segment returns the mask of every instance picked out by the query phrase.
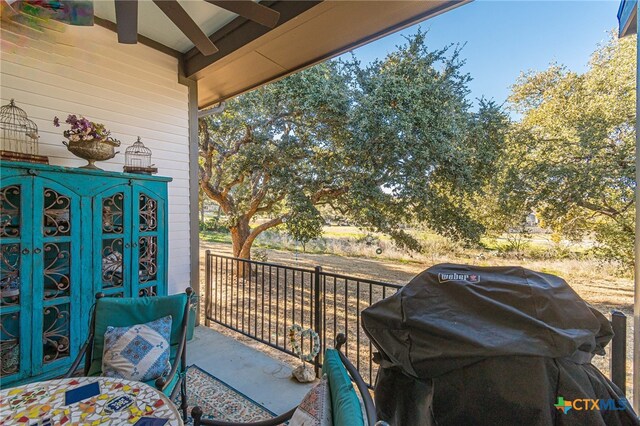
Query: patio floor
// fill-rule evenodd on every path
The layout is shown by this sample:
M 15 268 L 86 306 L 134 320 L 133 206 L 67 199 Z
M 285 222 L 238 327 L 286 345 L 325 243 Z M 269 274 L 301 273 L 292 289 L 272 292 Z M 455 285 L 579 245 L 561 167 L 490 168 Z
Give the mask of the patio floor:
M 193 340 L 188 343 L 187 350 L 187 360 L 188 366 L 194 364 L 236 389 L 273 412 L 277 414 L 282 414 L 298 404 L 314 384 L 300 384 L 291 378 L 291 368 L 286 364 L 270 357 L 264 353 L 251 348 L 232 338 L 221 334 L 204 326 L 197 326 L 195 331 Z

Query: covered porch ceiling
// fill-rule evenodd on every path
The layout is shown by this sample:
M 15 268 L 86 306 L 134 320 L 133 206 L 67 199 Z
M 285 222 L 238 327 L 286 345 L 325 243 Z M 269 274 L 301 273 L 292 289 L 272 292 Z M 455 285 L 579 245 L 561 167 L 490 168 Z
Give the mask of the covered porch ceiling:
M 202 53 L 203 48 L 211 45 L 207 39 L 198 48 L 184 30 L 177 26 L 159 6 L 157 2 L 140 0 L 138 4 L 137 38 L 139 42 L 179 58 L 184 76 L 198 81 L 198 107 L 202 109 L 335 56 L 471 1 L 467 0 L 351 1 L 347 0 L 263 1 L 259 3 L 278 13 L 275 26 L 271 27 L 217 6 L 214 1 L 194 0 L 179 0 L 180 6 L 213 44 L 218 51 Z M 94 2 L 96 24 L 118 31 L 115 0 Z

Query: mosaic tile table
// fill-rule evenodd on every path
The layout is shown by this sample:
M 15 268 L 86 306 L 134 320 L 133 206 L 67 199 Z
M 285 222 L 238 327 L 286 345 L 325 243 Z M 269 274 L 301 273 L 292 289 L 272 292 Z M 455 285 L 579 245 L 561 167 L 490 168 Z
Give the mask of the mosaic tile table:
M 0 425 L 44 425 L 48 426 L 67 425 L 149 425 L 182 426 L 183 422 L 176 407 L 167 397 L 151 387 L 142 383 L 106 377 L 94 377 L 90 378 L 75 378 L 37 382 L 0 391 Z M 66 392 L 97 382 L 99 386 L 99 394 L 85 398 L 77 402 L 65 405 Z

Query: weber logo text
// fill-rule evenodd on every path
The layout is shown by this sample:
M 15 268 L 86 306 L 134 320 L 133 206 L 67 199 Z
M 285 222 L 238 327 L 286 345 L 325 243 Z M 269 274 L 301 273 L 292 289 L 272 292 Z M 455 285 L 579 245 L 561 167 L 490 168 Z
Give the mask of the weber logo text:
M 440 283 L 443 283 L 451 281 L 464 281 L 472 283 L 476 283 L 480 281 L 480 277 L 476 274 L 471 274 L 449 273 L 439 273 L 438 278 Z

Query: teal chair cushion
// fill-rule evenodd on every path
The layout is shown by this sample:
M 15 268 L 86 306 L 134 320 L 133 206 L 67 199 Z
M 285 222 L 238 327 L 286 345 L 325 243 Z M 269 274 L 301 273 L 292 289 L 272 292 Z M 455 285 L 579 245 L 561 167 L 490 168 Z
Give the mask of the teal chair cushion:
M 95 333 L 92 360 L 88 375 L 93 376 L 101 375 L 102 359 L 104 344 L 104 335 L 108 326 L 123 327 L 151 322 L 168 315 L 172 316 L 172 325 L 170 339 L 171 350 L 170 361 L 172 365 L 177 353 L 183 321 L 185 304 L 188 296 L 184 293 L 167 296 L 131 298 L 121 298 L 105 297 L 97 300 L 95 310 Z
M 337 350 L 333 349 L 326 349 L 322 370 L 327 376 L 329 384 L 331 398 L 333 426 L 360 426 L 364 425 L 364 420 L 359 400 L 346 369 L 339 356 Z

